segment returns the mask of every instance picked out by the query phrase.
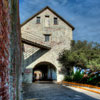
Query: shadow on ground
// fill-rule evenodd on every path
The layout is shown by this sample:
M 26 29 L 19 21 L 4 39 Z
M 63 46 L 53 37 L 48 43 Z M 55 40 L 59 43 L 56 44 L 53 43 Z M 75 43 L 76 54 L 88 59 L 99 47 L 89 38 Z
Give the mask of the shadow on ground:
M 24 92 L 23 97 L 24 95 L 24 100 L 100 100 L 99 98 L 100 98 L 99 96 L 98 98 L 95 93 L 91 94 L 89 94 L 88 91 L 86 95 L 84 92 L 78 92 L 72 89 L 65 87 L 63 87 L 63 86 L 51 83 L 52 84 L 48 83 L 50 84 L 46 83 L 45 84 L 41 83 L 43 84 L 39 83 L 34 83 L 30 84 L 24 84 L 23 87 Z

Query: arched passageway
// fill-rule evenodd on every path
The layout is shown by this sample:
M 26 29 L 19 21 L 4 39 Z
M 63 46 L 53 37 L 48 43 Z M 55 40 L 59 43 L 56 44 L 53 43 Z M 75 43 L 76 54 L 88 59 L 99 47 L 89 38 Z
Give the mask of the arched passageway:
M 56 67 L 52 64 L 48 62 L 42 62 L 38 64 L 33 68 L 33 82 L 36 81 L 50 81 L 57 80 Z

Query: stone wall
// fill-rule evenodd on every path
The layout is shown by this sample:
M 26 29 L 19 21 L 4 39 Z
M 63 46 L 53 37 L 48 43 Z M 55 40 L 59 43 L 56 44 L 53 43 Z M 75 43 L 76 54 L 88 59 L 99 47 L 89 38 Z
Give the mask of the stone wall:
M 0 100 L 22 100 L 21 91 L 21 36 L 19 18 L 18 1 L 19 0 L 0 0 Z
M 10 99 L 15 100 L 21 100 L 22 98 L 21 92 L 22 90 L 21 91 L 22 86 L 21 85 L 22 81 L 21 76 L 22 78 L 22 72 L 21 72 L 22 70 L 21 65 L 22 67 L 21 62 L 22 57 L 21 54 L 21 49 L 22 51 L 21 42 L 21 36 L 20 27 L 19 12 L 19 0 L 11 0 L 10 5 L 11 21 L 11 26 L 10 41 L 10 86 L 12 87 L 10 87 L 11 97 L 14 97 Z M 12 88 L 13 87 L 15 88 Z
M 9 89 L 9 75 L 10 77 L 9 72 L 9 66 L 8 68 L 9 64 L 9 37 L 10 33 L 9 35 L 10 29 L 9 31 L 10 26 L 9 28 L 10 24 L 9 25 L 10 20 L 9 13 L 8 14 L 9 10 L 8 1 L 0 0 L 0 100 L 8 100 L 9 98 L 9 91 L 8 93 Z
M 29 63 L 25 66 L 27 70 L 28 69 L 31 69 L 35 67 L 38 63 L 44 62 L 48 62 L 52 64 L 56 67 L 57 71 L 57 81 L 62 81 L 63 79 L 63 74 L 59 73 L 61 69 L 61 66 L 57 59 L 58 59 L 59 53 L 63 51 L 65 49 L 70 49 L 70 45 L 72 38 L 72 28 L 64 22 L 57 16 L 54 14 L 48 9 L 47 9 L 32 19 L 27 23 L 23 26 L 21 28 L 22 37 L 26 39 L 28 39 L 34 42 L 34 41 L 39 43 L 43 45 L 43 44 L 50 45 L 51 47 L 51 49 L 47 51 L 43 52 L 44 51 L 40 49 L 36 51 L 35 50 L 36 50 L 35 47 L 33 47 L 34 49 L 31 55 L 31 58 L 33 55 L 33 57 Z M 45 16 L 48 15 L 49 17 L 49 27 L 45 27 Z M 45 34 L 49 34 L 50 36 L 50 41 L 48 42 L 44 42 L 45 37 L 44 36 Z M 54 17 L 57 17 L 58 19 L 58 25 L 54 25 L 53 21 Z M 36 18 L 39 17 L 40 17 L 41 21 L 40 24 L 36 24 Z M 40 51 L 38 54 L 38 56 L 34 56 L 35 53 L 36 55 L 36 52 L 37 52 Z M 27 46 L 24 46 L 25 50 L 24 52 L 26 52 L 28 48 L 25 47 Z M 28 78 L 31 78 L 29 77 L 28 76 L 27 74 L 27 77 Z

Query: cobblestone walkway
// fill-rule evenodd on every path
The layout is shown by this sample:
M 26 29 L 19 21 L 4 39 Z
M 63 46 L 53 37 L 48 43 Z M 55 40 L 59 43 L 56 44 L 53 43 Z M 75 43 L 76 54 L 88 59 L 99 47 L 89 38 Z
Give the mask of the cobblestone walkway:
M 100 100 L 100 95 L 93 93 L 82 90 L 75 90 L 75 88 L 64 87 L 60 85 L 54 84 L 39 84 L 34 83 L 30 84 L 24 85 L 23 90 L 24 88 L 24 100 Z

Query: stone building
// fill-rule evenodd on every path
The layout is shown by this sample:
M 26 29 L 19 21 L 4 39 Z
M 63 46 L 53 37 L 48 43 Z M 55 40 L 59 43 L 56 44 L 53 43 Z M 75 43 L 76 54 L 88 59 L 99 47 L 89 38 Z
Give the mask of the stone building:
M 54 11 L 50 8 L 48 7 L 46 7 L 34 15 L 26 21 L 21 25 L 21 30 L 23 45 L 24 66 L 23 75 L 23 81 L 28 83 L 32 83 L 35 79 L 36 73 L 34 72 L 40 71 L 42 74 L 41 80 L 57 80 L 57 82 L 59 82 L 63 80 L 64 76 L 65 75 L 61 73 L 62 66 L 58 61 L 59 53 L 63 51 L 65 49 L 70 49 L 70 45 L 72 38 L 72 32 L 74 29 L 74 27 L 68 22 L 59 15 Z

